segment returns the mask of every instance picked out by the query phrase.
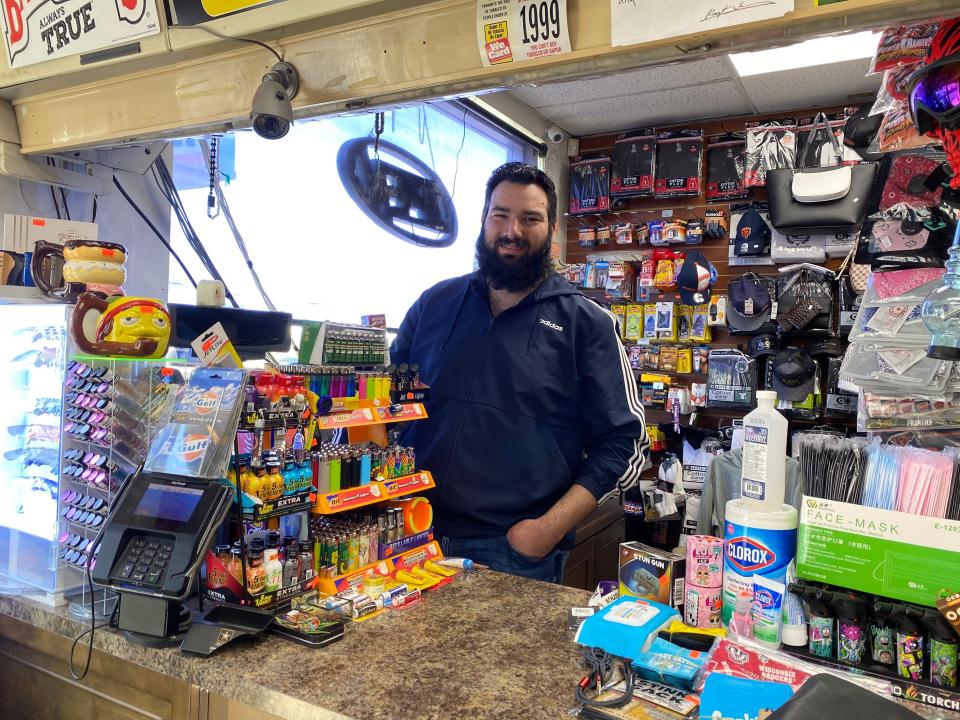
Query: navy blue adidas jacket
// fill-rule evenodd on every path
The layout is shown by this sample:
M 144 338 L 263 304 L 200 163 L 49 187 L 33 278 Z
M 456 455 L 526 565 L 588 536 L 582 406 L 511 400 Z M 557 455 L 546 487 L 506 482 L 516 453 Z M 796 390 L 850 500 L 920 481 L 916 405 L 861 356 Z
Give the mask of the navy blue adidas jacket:
M 406 315 L 391 350 L 391 362 L 419 364 L 421 379 L 431 387 L 427 420 L 410 423 L 402 441 L 415 447 L 418 467 L 432 471 L 438 487 L 432 494 L 438 534 L 454 537 L 477 538 L 504 535 L 516 521 L 542 516 L 574 483 L 584 486 L 599 500 L 636 484 L 650 449 L 634 377 L 619 339 L 614 317 L 588 299 L 563 278 L 553 272 L 533 293 L 495 318 L 491 316 L 486 285 L 472 274 L 444 281 L 425 291 Z M 560 547 L 572 547 L 572 532 Z

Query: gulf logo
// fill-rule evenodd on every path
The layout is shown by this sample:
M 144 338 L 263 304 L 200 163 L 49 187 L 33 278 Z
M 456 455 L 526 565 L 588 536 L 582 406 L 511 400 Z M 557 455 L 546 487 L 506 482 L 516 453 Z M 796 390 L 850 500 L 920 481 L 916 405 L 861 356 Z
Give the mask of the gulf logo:
M 209 437 L 201 434 L 192 434 L 185 437 L 181 443 L 178 453 L 185 463 L 192 463 L 202 456 L 209 444 Z
M 196 403 L 196 410 L 198 414 L 205 415 L 215 410 L 218 403 L 218 398 L 217 393 L 212 391 L 206 393 L 199 398 Z
M 744 537 L 736 537 L 727 541 L 727 557 L 734 566 L 743 572 L 752 573 L 773 565 L 776 560 L 775 553 L 752 538 Z

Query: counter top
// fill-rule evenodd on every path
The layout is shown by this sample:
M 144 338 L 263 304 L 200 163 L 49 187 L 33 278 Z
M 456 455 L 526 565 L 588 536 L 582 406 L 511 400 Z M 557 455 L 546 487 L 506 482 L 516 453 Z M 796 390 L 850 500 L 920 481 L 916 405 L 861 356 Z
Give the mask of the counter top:
M 104 628 L 96 631 L 94 647 L 111 655 L 176 678 L 260 710 L 293 720 L 322 720 L 347 717 L 363 720 L 375 718 L 563 718 L 574 704 L 573 691 L 581 675 L 577 650 L 566 627 L 568 607 L 586 604 L 590 593 L 482 570 L 428 594 L 419 605 L 358 623 L 348 623 L 343 640 L 322 649 L 311 649 L 275 636 L 236 642 L 205 659 L 181 654 L 178 649 L 155 650 L 129 644 L 117 631 Z M 89 626 L 70 617 L 67 607 L 53 609 L 24 598 L 0 597 L 0 613 L 71 638 Z M 86 652 L 78 647 L 77 657 L 81 662 Z
M 97 629 L 94 646 L 104 653 L 195 686 L 258 710 L 291 720 L 393 719 L 492 718 L 559 719 L 569 717 L 575 685 L 581 676 L 578 650 L 566 628 L 568 607 L 587 604 L 589 593 L 484 570 L 428 594 L 423 602 L 404 611 L 388 612 L 364 622 L 347 624 L 344 639 L 325 648 L 311 649 L 272 635 L 239 641 L 204 659 L 182 654 L 176 649 L 156 650 L 129 644 L 115 629 Z M 0 596 L 0 613 L 71 639 L 89 626 L 73 618 L 66 607 L 52 608 L 26 598 Z M 914 703 L 905 704 L 928 720 L 960 719 L 960 714 Z M 77 648 L 76 661 L 83 663 L 86 649 Z

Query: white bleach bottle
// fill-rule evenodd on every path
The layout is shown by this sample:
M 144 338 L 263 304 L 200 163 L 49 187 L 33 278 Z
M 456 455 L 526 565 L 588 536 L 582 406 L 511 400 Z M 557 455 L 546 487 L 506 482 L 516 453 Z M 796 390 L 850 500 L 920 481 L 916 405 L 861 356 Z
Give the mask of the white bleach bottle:
M 757 391 L 757 408 L 744 417 L 744 439 L 742 463 L 741 494 L 745 506 L 754 511 L 769 512 L 779 512 L 784 502 L 785 486 L 786 451 L 788 432 L 788 420 L 775 409 L 777 394 L 772 391 Z

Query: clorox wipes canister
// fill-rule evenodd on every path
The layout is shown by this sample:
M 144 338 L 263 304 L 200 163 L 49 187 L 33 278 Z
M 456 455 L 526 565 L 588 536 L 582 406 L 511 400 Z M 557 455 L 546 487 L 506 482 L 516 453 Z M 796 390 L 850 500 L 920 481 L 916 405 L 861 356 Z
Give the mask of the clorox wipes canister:
M 790 505 L 782 504 L 779 511 L 761 511 L 750 500 L 737 499 L 728 501 L 725 511 L 724 534 L 725 539 L 722 620 L 724 626 L 728 625 L 735 608 L 736 599 L 742 591 L 753 595 L 753 576 L 760 575 L 785 585 L 788 564 L 794 559 L 797 541 L 798 511 Z

